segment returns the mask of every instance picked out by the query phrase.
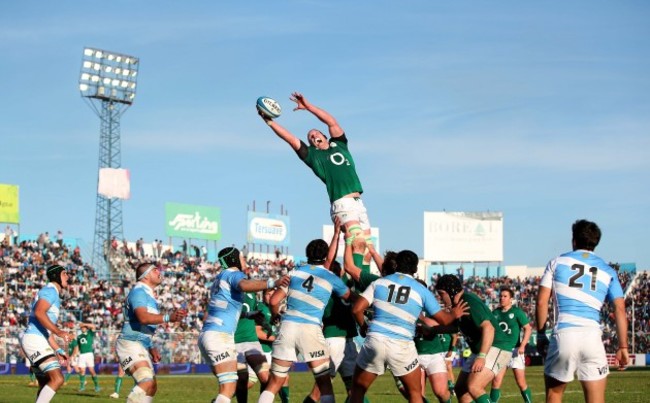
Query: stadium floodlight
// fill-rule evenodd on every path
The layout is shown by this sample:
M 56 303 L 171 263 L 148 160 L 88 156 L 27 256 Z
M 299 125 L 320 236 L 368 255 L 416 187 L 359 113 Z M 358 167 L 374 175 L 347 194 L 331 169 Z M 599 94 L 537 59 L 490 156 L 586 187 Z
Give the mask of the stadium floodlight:
M 83 51 L 79 84 L 79 89 L 84 100 L 100 118 L 99 172 L 104 168 L 121 168 L 120 119 L 122 113 L 133 104 L 136 93 L 137 72 L 139 67 L 139 58 L 99 49 L 86 47 Z M 123 240 L 122 213 L 122 199 L 104 196 L 97 188 L 97 198 L 92 263 L 100 276 L 105 278 L 119 271 L 111 252 L 110 245 L 112 238 Z
M 126 104 L 132 104 L 135 98 L 135 90 L 139 65 L 139 59 L 133 56 L 123 55 L 98 49 L 88 48 L 84 48 L 82 65 L 79 83 L 79 87 L 82 97 L 113 101 L 114 102 Z M 100 91 L 100 81 L 106 88 Z M 126 86 L 121 85 L 121 81 L 128 81 Z M 93 76 L 99 76 L 99 80 L 92 79 Z

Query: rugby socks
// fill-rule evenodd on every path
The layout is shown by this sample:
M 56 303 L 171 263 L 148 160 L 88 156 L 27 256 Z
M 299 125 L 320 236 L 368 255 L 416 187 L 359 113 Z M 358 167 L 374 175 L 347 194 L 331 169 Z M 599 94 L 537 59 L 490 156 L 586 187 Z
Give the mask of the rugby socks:
M 50 385 L 45 385 L 41 390 L 36 401 L 36 403 L 49 403 L 52 399 L 56 393 L 56 391 L 55 391 L 48 386 Z
M 85 390 L 86 382 L 86 376 L 84 375 L 80 375 L 80 389 L 78 390 L 82 391 Z
M 99 385 L 99 381 L 97 376 L 95 375 L 91 377 L 94 384 L 95 390 L 95 391 L 99 391 L 100 390 Z
M 491 401 L 494 403 L 498 402 L 498 401 L 500 397 L 501 393 L 500 389 L 496 388 L 492 388 L 489 396 Z
M 215 403 L 230 403 L 231 401 L 232 400 L 224 395 L 220 394 L 219 394 L 215 400 Z
M 282 386 L 279 392 L 279 394 L 282 403 L 289 403 L 290 390 L 289 386 Z
M 66 372 L 66 374 L 64 376 L 64 382 L 67 382 L 69 379 L 71 375 L 71 373 L 70 372 Z
M 119 377 L 116 377 L 114 389 L 115 393 L 119 394 L 121 387 L 123 379 L 124 378 L 117 376 Z
M 528 403 L 532 403 L 532 394 L 529 386 L 525 390 L 521 391 L 521 394 L 524 400 L 524 402 Z
M 480 396 L 474 400 L 477 403 L 492 403 L 487 393 L 484 393 L 484 394 Z
M 269 391 L 266 391 L 262 392 L 259 398 L 258 403 L 273 403 L 275 396 L 275 394 Z

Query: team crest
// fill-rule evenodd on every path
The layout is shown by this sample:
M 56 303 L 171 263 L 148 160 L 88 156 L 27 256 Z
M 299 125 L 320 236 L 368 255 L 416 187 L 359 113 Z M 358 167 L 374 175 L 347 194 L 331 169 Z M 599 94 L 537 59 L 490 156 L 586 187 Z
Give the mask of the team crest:
M 582 254 L 582 257 L 586 259 L 587 258 L 590 256 L 588 252 L 587 254 L 586 252 Z
M 333 142 L 331 144 L 330 142 L 330 147 L 337 147 L 337 144 Z
M 513 319 L 514 318 L 514 314 L 512 313 L 511 313 L 508 315 L 510 319 Z

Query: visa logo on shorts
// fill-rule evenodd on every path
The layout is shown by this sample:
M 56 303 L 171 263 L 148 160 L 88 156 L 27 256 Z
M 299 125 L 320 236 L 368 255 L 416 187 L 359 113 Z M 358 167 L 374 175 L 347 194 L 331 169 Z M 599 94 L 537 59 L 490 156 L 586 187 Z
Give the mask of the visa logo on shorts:
M 323 357 L 325 356 L 324 351 L 325 350 L 318 350 L 320 351 L 311 352 L 309 353 L 311 358 L 318 358 Z
M 217 362 L 225 359 L 230 357 L 230 355 L 228 352 L 224 352 L 214 356 L 214 360 Z
M 36 359 L 42 354 L 39 352 L 37 352 L 29 356 L 29 361 L 33 362 L 32 363 L 36 361 Z
M 410 371 L 414 369 L 418 364 L 418 359 L 416 358 L 412 363 L 405 367 L 406 372 L 407 371 Z
M 598 369 L 599 375 L 607 374 L 609 371 L 609 370 L 608 366 L 603 366 L 605 367 L 602 367 Z
M 132 362 L 132 357 L 128 357 L 128 358 L 124 360 L 121 362 L 121 366 L 124 367 L 130 363 Z

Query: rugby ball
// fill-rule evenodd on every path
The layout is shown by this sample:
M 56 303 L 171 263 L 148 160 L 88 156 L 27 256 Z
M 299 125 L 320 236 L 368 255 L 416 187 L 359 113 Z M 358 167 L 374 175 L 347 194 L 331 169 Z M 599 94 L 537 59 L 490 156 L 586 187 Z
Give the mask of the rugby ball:
M 270 97 L 262 96 L 257 99 L 256 107 L 260 111 L 266 116 L 271 119 L 279 117 L 281 114 L 281 107 L 279 103 Z

